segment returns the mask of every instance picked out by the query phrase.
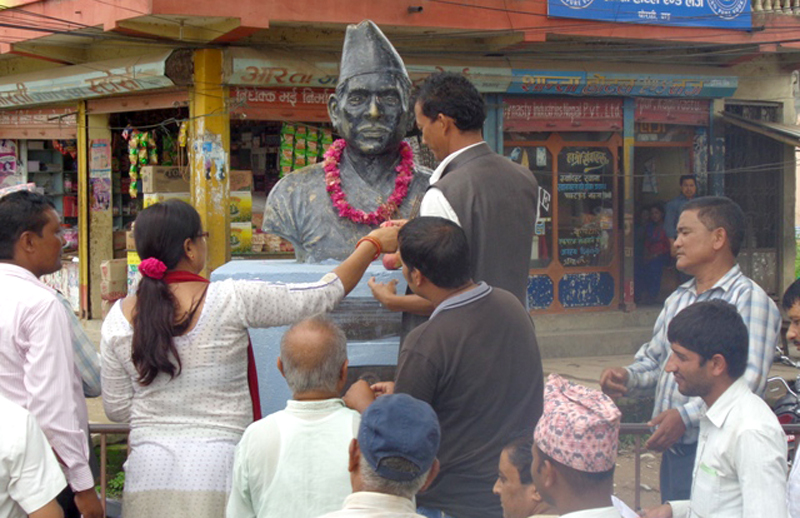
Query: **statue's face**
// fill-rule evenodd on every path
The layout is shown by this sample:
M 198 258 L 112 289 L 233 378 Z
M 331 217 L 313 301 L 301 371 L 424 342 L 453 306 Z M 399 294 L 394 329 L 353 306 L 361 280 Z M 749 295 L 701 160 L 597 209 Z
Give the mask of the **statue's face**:
M 350 146 L 365 154 L 381 154 L 387 151 L 394 151 L 409 129 L 411 115 L 407 105 L 407 93 L 398 80 L 390 74 L 380 74 L 376 73 L 351 77 L 339 94 L 332 96 L 329 102 L 329 114 L 336 130 Z

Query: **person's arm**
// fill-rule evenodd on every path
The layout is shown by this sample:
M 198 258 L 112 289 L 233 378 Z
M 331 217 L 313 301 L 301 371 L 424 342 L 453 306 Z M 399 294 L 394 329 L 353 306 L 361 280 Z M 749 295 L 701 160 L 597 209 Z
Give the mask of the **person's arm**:
M 123 362 L 118 356 L 114 346 L 116 338 L 112 336 L 107 327 L 112 322 L 107 318 L 101 332 L 102 370 L 102 400 L 105 413 L 112 421 L 126 423 L 130 421 L 132 403 L 134 395 L 133 379 L 123 366 Z M 130 351 L 130 347 L 123 347 L 123 350 Z
M 445 218 L 455 223 L 460 226 L 459 218 L 442 191 L 436 187 L 431 187 L 425 193 L 420 205 L 420 216 L 432 216 Z
M 378 283 L 373 276 L 368 282 L 374 298 L 383 306 L 387 309 L 394 312 L 405 312 L 423 316 L 428 316 L 433 313 L 435 306 L 429 301 L 418 295 L 413 294 L 405 295 L 400 295 L 396 293 L 397 280 L 392 280 L 387 283 Z
M 25 354 L 24 382 L 28 395 L 27 408 L 35 417 L 54 451 L 65 467 L 66 478 L 72 488 L 76 492 L 94 488 L 94 479 L 88 464 L 89 455 L 87 438 L 81 426 L 81 415 L 77 405 L 86 403 L 75 400 L 74 360 L 69 325 L 64 309 L 55 297 L 26 314 L 26 326 L 29 330 L 29 337 Z
M 63 518 L 63 511 L 62 509 L 55 499 L 53 499 L 44 506 L 35 511 L 29 513 L 29 518 Z
M 736 470 L 742 494 L 743 508 L 741 516 L 750 517 L 787 518 L 788 514 L 785 498 L 787 474 L 787 445 L 785 435 L 777 431 L 772 434 L 764 430 L 745 430 L 737 439 L 735 455 Z
M 300 284 L 284 284 L 247 280 L 225 281 L 232 282 L 243 326 L 259 328 L 288 325 L 302 318 L 332 310 L 341 299 L 355 287 L 377 251 L 375 244 L 369 241 L 362 241 L 351 255 L 330 273 L 325 275 L 319 282 Z M 384 251 L 392 251 L 396 249 L 397 228 L 388 227 L 374 230 L 368 235 L 378 241 Z
M 10 460 L 8 485 L 7 490 L 10 497 L 31 517 L 48 518 L 58 518 L 62 517 L 61 508 L 54 500 L 67 484 L 59 465 L 42 431 L 31 414 L 27 414 L 26 432 L 24 448 Z
M 781 315 L 775 304 L 764 291 L 756 287 L 742 294 L 735 303 L 737 310 L 742 317 L 748 329 L 749 343 L 747 366 L 743 377 L 749 387 L 756 395 L 763 396 L 769 372 L 773 362 L 775 352 L 780 342 Z
M 388 226 L 372 230 L 367 236 L 378 241 L 381 246 L 381 250 L 376 250 L 374 243 L 365 240 L 360 242 L 355 251 L 337 267 L 331 272 L 338 276 L 342 283 L 347 294 L 356 286 L 371 263 L 376 252 L 395 252 L 397 249 L 397 238 L 400 227 L 392 226 Z
M 57 292 L 57 296 L 65 309 L 69 320 L 75 363 L 81 375 L 83 387 L 84 396 L 88 398 L 92 398 L 100 396 L 102 391 L 101 384 L 100 363 L 100 358 L 94 345 L 85 332 L 73 310 L 69 302 L 61 293 Z
M 656 322 L 651 340 L 643 345 L 636 353 L 634 363 L 624 368 L 628 373 L 626 384 L 627 390 L 648 391 L 654 389 L 657 384 L 661 371 L 662 362 L 670 352 L 670 345 L 666 337 L 667 327 L 667 309 L 672 296 L 666 302 Z

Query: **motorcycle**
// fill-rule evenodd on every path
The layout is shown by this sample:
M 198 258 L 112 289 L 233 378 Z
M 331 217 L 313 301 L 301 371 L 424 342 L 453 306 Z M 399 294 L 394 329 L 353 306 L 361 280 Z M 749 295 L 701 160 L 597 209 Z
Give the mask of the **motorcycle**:
M 768 378 L 765 398 L 781 424 L 800 424 L 800 372 L 797 377 L 791 382 L 779 376 Z M 788 458 L 789 465 L 793 462 L 798 444 L 798 437 L 793 434 L 787 434 L 788 448 L 789 453 Z M 800 370 L 800 363 L 793 360 L 786 356 L 781 352 L 777 352 L 775 361 L 794 368 Z

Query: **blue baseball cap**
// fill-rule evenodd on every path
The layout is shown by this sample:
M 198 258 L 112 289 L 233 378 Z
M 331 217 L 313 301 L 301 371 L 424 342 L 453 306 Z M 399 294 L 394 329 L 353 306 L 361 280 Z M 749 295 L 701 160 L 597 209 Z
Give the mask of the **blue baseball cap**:
M 380 477 L 395 481 L 409 481 L 428 471 L 432 466 L 439 448 L 441 434 L 438 419 L 435 412 L 429 404 L 405 394 L 393 394 L 378 397 L 366 410 L 362 416 L 358 436 L 359 447 L 364 458 Z M 399 471 L 382 462 L 386 459 L 398 457 L 410 462 L 418 468 L 415 472 Z

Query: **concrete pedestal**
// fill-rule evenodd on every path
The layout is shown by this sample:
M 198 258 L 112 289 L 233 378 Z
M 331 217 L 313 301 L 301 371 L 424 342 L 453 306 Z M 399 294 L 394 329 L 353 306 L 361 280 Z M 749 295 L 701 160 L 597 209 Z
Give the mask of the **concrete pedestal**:
M 380 282 L 387 282 L 392 279 L 398 279 L 398 293 L 404 293 L 406 285 L 400 270 L 387 271 L 379 260 L 372 263 L 359 284 L 338 306 L 330 315 L 344 330 L 348 339 L 348 356 L 351 367 L 376 367 L 396 365 L 399 343 L 401 315 L 384 309 L 372 296 L 366 281 L 373 276 Z M 215 270 L 210 277 L 213 282 L 228 279 L 248 279 L 284 283 L 299 283 L 314 282 L 333 269 L 339 263 L 305 264 L 290 260 L 234 260 Z M 250 329 L 259 381 L 259 388 L 263 416 L 283 408 L 291 394 L 276 365 L 280 349 L 280 339 L 288 327 L 274 327 L 263 329 Z

